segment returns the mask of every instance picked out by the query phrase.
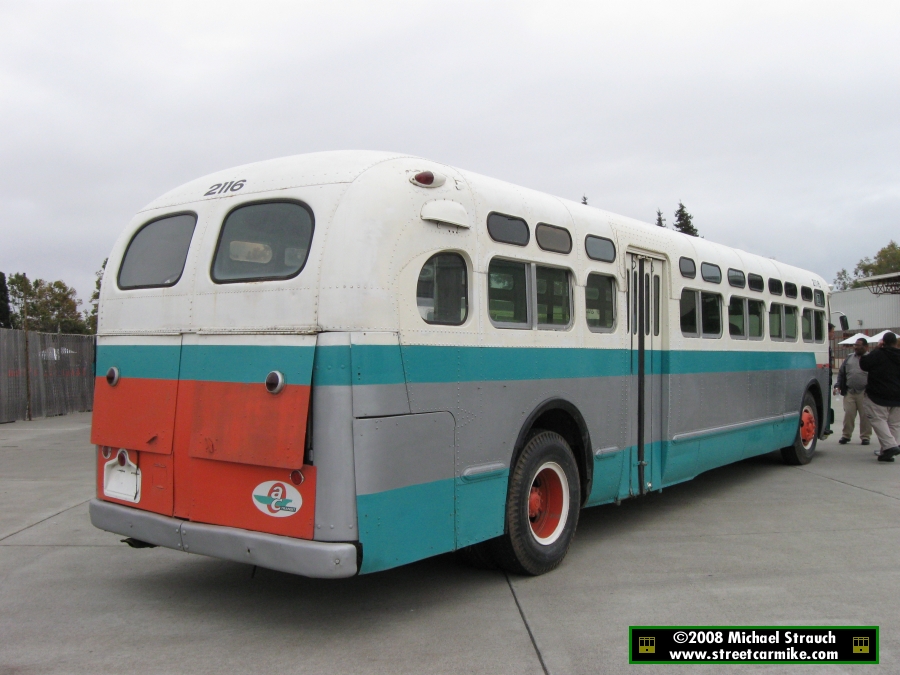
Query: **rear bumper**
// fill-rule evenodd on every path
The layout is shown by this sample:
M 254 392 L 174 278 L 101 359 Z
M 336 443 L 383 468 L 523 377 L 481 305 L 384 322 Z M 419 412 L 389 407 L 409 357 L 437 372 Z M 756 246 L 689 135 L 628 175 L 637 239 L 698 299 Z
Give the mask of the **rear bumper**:
M 353 576 L 358 572 L 357 549 L 353 544 L 310 541 L 234 528 L 190 522 L 95 499 L 89 503 L 90 521 L 97 528 L 156 545 L 192 553 L 256 565 L 266 568 L 314 578 L 343 578 Z

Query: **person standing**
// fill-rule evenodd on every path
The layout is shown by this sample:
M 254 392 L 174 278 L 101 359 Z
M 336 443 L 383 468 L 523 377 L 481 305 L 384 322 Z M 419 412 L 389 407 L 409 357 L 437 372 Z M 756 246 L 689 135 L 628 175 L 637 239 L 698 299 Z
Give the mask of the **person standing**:
M 897 347 L 897 336 L 891 332 L 886 332 L 881 342 L 872 352 L 861 357 L 859 362 L 861 369 L 869 373 L 864 398 L 864 409 L 879 441 L 881 450 L 877 461 L 893 462 L 896 455 L 900 454 L 900 396 L 900 351 Z
M 855 425 L 856 416 L 859 415 L 860 423 L 860 436 L 862 445 L 869 445 L 872 432 L 872 426 L 863 409 L 864 394 L 866 387 L 868 375 L 859 365 L 859 360 L 868 352 L 868 341 L 864 338 L 859 338 L 854 345 L 854 352 L 845 359 L 840 368 L 834 393 L 840 393 L 843 397 L 844 419 L 842 433 L 839 444 L 847 444 L 851 440 Z

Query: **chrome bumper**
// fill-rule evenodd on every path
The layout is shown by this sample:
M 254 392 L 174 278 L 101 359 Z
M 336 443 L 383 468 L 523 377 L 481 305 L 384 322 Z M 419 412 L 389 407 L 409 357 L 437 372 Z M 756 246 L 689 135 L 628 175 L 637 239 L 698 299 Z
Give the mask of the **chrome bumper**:
M 316 542 L 222 526 L 194 523 L 95 499 L 89 503 L 90 521 L 97 528 L 156 545 L 192 553 L 235 561 L 313 578 L 345 578 L 357 574 L 357 548 L 351 543 Z

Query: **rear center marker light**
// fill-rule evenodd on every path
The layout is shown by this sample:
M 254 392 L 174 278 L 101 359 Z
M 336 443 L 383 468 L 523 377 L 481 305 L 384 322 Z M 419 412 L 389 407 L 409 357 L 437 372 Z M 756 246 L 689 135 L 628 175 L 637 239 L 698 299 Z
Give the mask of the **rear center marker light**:
M 271 371 L 267 376 L 265 380 L 265 385 L 268 392 L 272 394 L 278 394 L 285 387 L 285 379 L 283 374 L 279 371 Z
M 120 449 L 117 455 L 117 462 L 120 466 L 124 467 L 128 462 L 128 453 L 124 449 Z

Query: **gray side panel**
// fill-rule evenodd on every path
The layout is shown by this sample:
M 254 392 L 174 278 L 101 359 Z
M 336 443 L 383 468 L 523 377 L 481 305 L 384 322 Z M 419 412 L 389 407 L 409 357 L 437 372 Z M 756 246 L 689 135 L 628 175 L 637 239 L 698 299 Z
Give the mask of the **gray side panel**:
M 407 389 L 405 384 L 363 385 L 353 384 L 353 416 L 357 418 L 378 417 L 393 415 L 405 415 L 411 413 L 407 396 Z
M 315 527 L 314 539 L 320 541 L 345 541 L 358 539 L 353 450 L 353 412 L 352 387 L 340 385 L 328 386 L 316 385 L 314 376 L 312 392 L 313 432 L 312 444 L 317 475 Z M 339 347 L 346 346 L 346 356 L 349 367 L 350 333 L 332 333 L 319 335 L 319 346 Z
M 269 569 L 316 578 L 343 578 L 353 576 L 357 573 L 357 551 L 354 545 L 349 543 L 325 544 L 232 528 L 184 522 L 181 527 L 185 551 L 263 567 Z
M 179 520 L 137 509 L 94 499 L 89 504 L 89 513 L 92 524 L 97 528 L 159 546 L 175 549 L 181 549 L 182 543 Z
M 358 419 L 353 421 L 354 437 L 356 489 L 359 495 L 372 494 L 412 485 L 454 478 L 454 420 L 451 414 L 444 412 L 379 418 Z
M 493 381 L 450 383 L 414 384 L 413 408 L 418 412 L 441 410 L 454 411 L 457 422 L 457 473 L 462 474 L 467 468 L 497 462 L 509 467 L 515 441 L 529 414 L 550 397 L 569 401 L 580 410 L 590 431 L 593 450 L 612 446 L 625 447 L 629 445 L 629 420 L 631 416 L 627 411 L 631 377 L 608 377 L 561 380 Z M 466 423 L 460 423 L 460 416 Z

